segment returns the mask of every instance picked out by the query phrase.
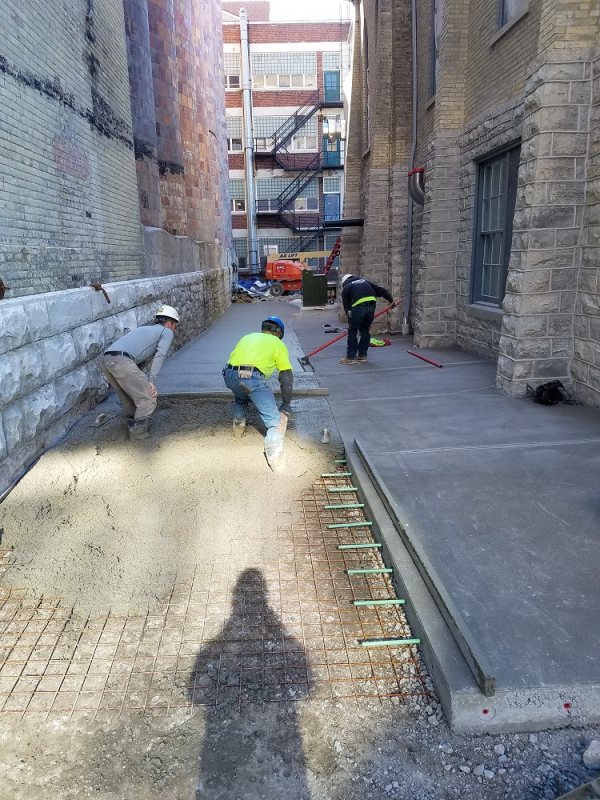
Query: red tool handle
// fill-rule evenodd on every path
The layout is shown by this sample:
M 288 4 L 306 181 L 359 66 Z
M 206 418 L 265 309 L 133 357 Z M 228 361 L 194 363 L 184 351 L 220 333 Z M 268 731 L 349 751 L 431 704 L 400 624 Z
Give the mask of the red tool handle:
M 434 366 L 439 368 L 443 368 L 443 364 L 437 362 L 415 352 L 407 349 L 407 353 L 420 359 Z
M 317 353 L 334 343 L 347 336 L 347 331 L 332 340 L 313 351 L 305 356 L 306 359 L 308 359 Z M 374 319 L 389 311 L 398 305 L 403 301 L 403 297 L 400 300 L 391 305 L 374 315 Z

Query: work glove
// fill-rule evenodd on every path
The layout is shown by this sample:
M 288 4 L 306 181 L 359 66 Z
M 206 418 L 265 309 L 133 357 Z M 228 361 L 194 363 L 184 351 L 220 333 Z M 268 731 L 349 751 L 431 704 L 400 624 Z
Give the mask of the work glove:
M 394 307 L 396 303 L 396 301 L 392 299 L 389 303 L 390 307 Z
M 283 402 L 279 405 L 278 409 L 281 413 L 285 414 L 288 418 L 292 418 L 293 414 L 292 408 L 291 405 Z

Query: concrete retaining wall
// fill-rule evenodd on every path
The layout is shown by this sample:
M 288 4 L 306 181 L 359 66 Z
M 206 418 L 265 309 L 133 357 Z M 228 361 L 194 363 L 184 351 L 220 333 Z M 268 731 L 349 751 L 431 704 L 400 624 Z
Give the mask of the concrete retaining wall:
M 89 288 L 83 288 L 4 300 L 0 305 L 0 494 L 29 461 L 66 431 L 68 427 L 108 393 L 108 387 L 96 359 L 108 345 L 132 328 L 151 321 L 158 305 L 167 303 L 176 307 L 183 318 L 175 336 L 175 349 L 179 348 L 203 331 L 223 313 L 229 302 L 230 270 L 224 267 L 197 272 L 107 284 L 105 288 L 112 302 L 108 305 L 102 293 Z

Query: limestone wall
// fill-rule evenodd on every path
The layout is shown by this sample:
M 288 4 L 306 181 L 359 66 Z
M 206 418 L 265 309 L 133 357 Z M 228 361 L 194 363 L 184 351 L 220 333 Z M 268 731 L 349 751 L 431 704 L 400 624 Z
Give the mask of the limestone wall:
M 132 328 L 151 321 L 158 305 L 164 302 L 176 307 L 183 318 L 175 336 L 175 349 L 179 348 L 203 331 L 223 313 L 229 301 L 230 271 L 220 267 L 200 272 L 104 284 L 112 303 L 107 303 L 102 293 L 89 288 L 82 288 L 3 300 L 0 306 L 0 493 L 31 459 L 65 432 L 69 426 L 107 394 L 108 388 L 97 364 L 97 358 L 108 345 Z

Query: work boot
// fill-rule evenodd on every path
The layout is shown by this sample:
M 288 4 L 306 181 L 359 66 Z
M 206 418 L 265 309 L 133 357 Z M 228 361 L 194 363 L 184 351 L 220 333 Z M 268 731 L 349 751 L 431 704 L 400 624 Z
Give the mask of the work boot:
M 272 471 L 276 473 L 282 472 L 286 465 L 285 452 L 284 450 L 283 439 L 270 442 L 265 442 L 265 447 L 264 451 L 267 462 Z
M 357 363 L 357 360 L 346 357 L 342 359 L 341 359 L 339 363 L 342 364 L 346 365 L 355 364 Z
M 356 361 L 360 363 L 365 362 L 368 360 L 366 356 L 358 356 L 356 360 Z
M 241 419 L 237 418 L 234 418 L 233 423 L 233 434 L 236 439 L 241 439 L 244 435 L 246 431 L 246 426 L 247 422 L 245 418 Z
M 128 426 L 129 438 L 132 439 L 141 440 L 149 437 L 149 425 L 150 421 L 148 417 L 143 419 L 135 420 L 128 420 Z

